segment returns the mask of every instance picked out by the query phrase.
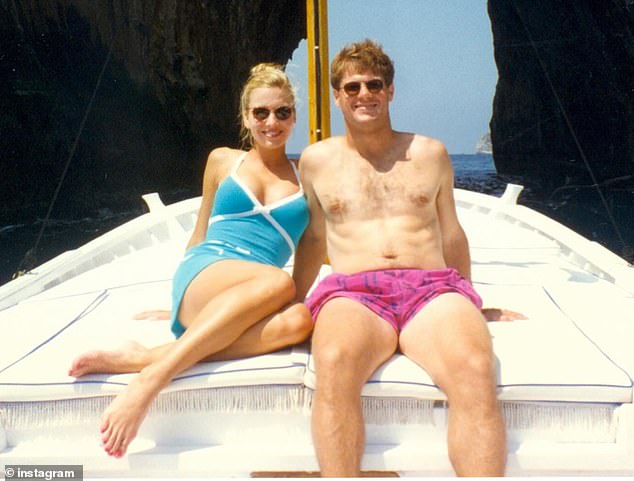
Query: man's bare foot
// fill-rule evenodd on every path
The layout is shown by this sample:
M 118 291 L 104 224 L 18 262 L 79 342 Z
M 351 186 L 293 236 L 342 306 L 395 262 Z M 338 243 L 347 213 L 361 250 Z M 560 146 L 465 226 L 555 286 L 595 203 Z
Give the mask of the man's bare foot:
M 143 370 L 139 375 L 134 378 L 125 390 L 115 398 L 102 415 L 100 430 L 102 435 L 102 441 L 104 449 L 110 456 L 121 457 L 125 454 L 130 443 L 136 436 L 139 428 L 153 400 L 160 391 L 161 387 L 160 383 L 150 379 Z
M 150 310 L 144 311 L 138 313 L 133 316 L 133 319 L 138 320 L 167 320 L 171 319 L 171 311 L 167 310 Z
M 484 308 L 480 310 L 488 322 L 506 322 L 516 320 L 524 320 L 528 318 L 520 313 L 510 310 L 506 309 L 494 308 Z
M 75 358 L 68 373 L 70 376 L 77 377 L 93 373 L 122 373 L 137 372 L 145 366 L 144 359 L 149 350 L 137 342 L 133 341 L 129 341 L 116 350 L 108 351 L 97 350 L 84 353 Z

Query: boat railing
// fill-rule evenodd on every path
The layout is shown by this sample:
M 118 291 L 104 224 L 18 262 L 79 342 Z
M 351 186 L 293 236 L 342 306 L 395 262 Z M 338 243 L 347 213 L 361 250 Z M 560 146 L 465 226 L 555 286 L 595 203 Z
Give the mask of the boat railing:
M 76 249 L 67 251 L 46 262 L 32 270 L 0 287 L 0 311 L 15 304 L 98 266 L 108 263 L 141 249 L 169 242 L 180 242 L 185 245 L 187 235 L 193 227 L 200 202 L 199 198 L 189 199 L 165 206 L 157 194 L 147 194 L 144 198 L 149 208 L 149 212 L 129 221 Z
M 488 195 L 470 191 L 456 189 L 456 202 L 458 206 L 468 210 L 474 209 L 488 216 L 514 224 L 544 236 L 559 246 L 560 253 L 566 260 L 599 277 L 617 285 L 629 292 L 634 293 L 634 267 L 625 260 L 597 242 L 589 240 L 562 224 L 532 209 L 516 203 L 523 187 L 515 184 L 508 184 L 506 189 L 502 196 L 498 198 Z

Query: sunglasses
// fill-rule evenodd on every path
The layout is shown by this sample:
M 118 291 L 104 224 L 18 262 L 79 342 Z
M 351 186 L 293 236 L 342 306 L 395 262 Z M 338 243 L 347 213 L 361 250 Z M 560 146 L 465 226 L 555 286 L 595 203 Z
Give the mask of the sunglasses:
M 293 112 L 293 108 L 288 106 L 282 106 L 272 111 L 275 116 L 276 120 L 282 121 L 286 120 L 290 118 Z M 252 113 L 255 118 L 259 121 L 263 121 L 269 118 L 271 111 L 270 109 L 263 107 L 257 107 L 252 109 Z
M 382 91 L 384 87 L 384 82 L 379 79 L 373 79 L 365 82 L 355 81 L 349 82 L 345 84 L 341 87 L 347 95 L 351 96 L 355 96 L 359 94 L 361 90 L 361 85 L 365 84 L 368 91 L 373 94 L 376 94 Z

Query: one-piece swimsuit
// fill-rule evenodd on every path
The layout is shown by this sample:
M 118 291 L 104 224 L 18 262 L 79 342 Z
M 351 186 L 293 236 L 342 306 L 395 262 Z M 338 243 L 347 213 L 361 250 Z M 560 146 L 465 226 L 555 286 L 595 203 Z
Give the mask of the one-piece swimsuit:
M 262 204 L 248 187 L 236 174 L 245 157 L 246 153 L 238 158 L 230 173 L 219 185 L 215 197 L 205 241 L 187 250 L 173 278 L 172 299 L 172 331 L 177 338 L 186 330 L 178 318 L 179 308 L 186 290 L 194 278 L 207 266 L 224 259 L 237 259 L 281 267 L 285 265 L 293 254 L 309 220 L 307 204 L 301 184 L 298 192 L 266 205 Z M 298 181 L 299 176 L 296 166 L 289 160 Z

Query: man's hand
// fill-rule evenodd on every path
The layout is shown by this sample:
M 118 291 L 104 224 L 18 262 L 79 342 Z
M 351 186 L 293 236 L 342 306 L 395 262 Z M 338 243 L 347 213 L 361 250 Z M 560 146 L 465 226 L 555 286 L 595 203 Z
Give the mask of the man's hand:
M 520 313 L 510 310 L 506 309 L 494 308 L 482 308 L 481 311 L 485 318 L 489 322 L 495 322 L 499 321 L 503 322 L 507 322 L 515 320 L 520 320 L 527 319 L 527 317 Z

